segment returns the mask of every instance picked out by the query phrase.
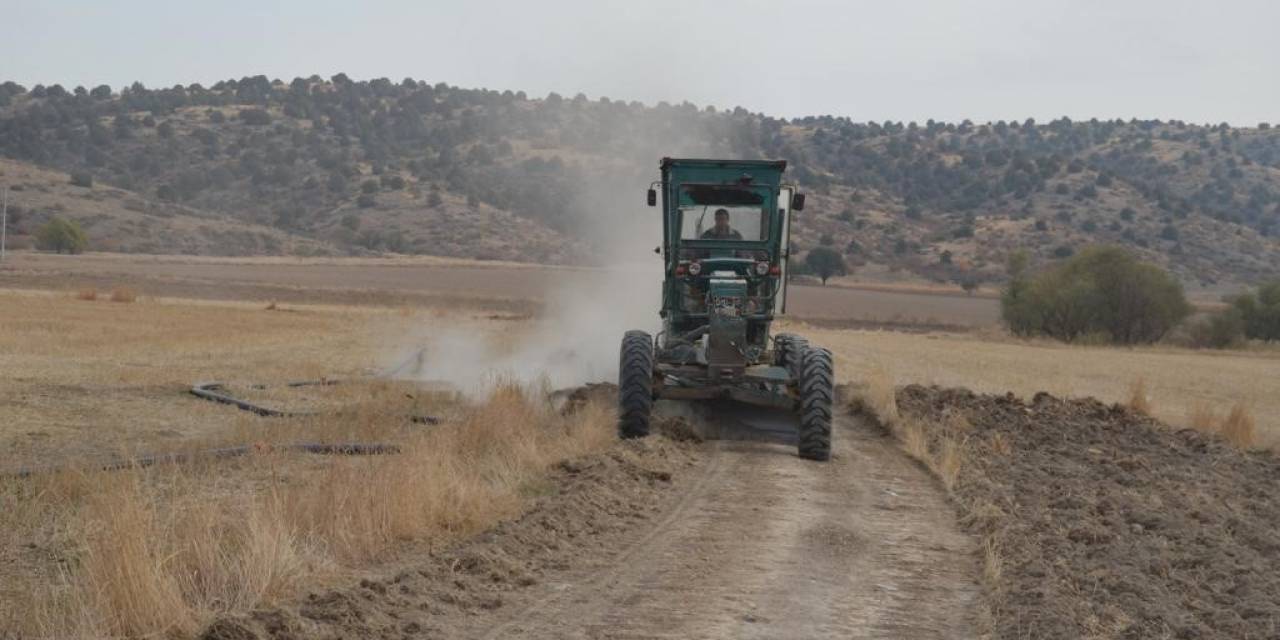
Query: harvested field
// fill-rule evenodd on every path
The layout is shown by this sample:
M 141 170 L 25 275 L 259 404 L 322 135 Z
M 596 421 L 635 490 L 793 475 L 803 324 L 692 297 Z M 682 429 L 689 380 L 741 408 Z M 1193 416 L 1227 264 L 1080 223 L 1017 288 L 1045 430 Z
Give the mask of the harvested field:
M 1221 418 L 1236 404 L 1246 407 L 1256 419 L 1258 446 L 1270 447 L 1280 446 L 1280 351 L 1200 351 L 1163 347 L 1126 348 L 1073 346 L 1047 341 L 1020 341 L 1003 337 L 968 334 L 915 334 L 891 331 L 838 330 L 788 322 L 786 330 L 807 335 L 813 343 L 832 349 L 837 358 L 837 377 L 847 382 L 872 377 L 885 377 L 893 385 L 917 384 L 963 387 L 986 393 L 1014 392 L 1026 400 L 1042 390 L 1061 397 L 1094 397 L 1109 403 L 1128 402 L 1134 384 L 1142 379 L 1153 415 L 1168 424 L 1190 427 L 1196 410 L 1210 410 Z
M 28 253 L 16 255 L 8 270 L 0 270 L 0 287 L 29 288 L 89 288 L 109 290 L 114 283 L 126 282 L 146 295 L 157 296 L 322 303 L 385 304 L 463 304 L 509 311 L 529 311 L 555 291 L 578 288 L 605 288 L 618 277 L 606 270 L 421 258 L 387 259 L 226 259 L 88 254 L 80 256 L 54 256 Z M 788 311 L 798 316 L 827 322 L 902 325 L 920 324 L 957 328 L 989 326 L 998 324 L 998 304 L 992 298 L 909 288 L 898 290 L 883 285 L 857 288 L 851 285 L 826 287 L 795 285 L 788 290 Z M 653 282 L 661 280 L 661 263 L 654 262 Z
M 963 460 L 951 493 L 972 529 L 983 536 L 987 552 L 986 598 L 994 638 L 1273 638 L 1280 634 L 1280 475 L 1280 461 L 1270 452 L 1243 452 L 1214 437 L 1189 429 L 1175 430 L 1125 408 L 1092 400 L 1064 400 L 1040 393 L 1028 403 L 1011 395 L 981 395 L 965 390 L 912 386 L 901 389 L 896 396 L 902 420 L 922 426 L 933 453 L 944 441 L 962 442 Z

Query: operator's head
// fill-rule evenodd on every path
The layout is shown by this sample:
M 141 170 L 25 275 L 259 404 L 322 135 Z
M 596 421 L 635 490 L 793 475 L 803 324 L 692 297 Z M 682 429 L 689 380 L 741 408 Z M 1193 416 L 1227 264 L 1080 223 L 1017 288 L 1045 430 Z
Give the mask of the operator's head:
M 715 228 L 720 231 L 725 231 L 729 229 L 730 216 L 728 210 L 723 208 L 721 208 L 716 210 L 714 214 Z

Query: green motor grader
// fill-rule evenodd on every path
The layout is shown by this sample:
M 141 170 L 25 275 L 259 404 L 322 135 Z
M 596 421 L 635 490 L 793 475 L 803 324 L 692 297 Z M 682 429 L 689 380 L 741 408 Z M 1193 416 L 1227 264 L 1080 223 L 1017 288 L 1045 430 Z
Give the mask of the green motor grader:
M 621 344 L 619 376 L 619 435 L 625 439 L 649 435 L 654 400 L 728 400 L 793 412 L 797 418 L 796 440 L 800 457 L 823 461 L 830 458 L 832 410 L 834 390 L 832 357 L 828 350 L 810 346 L 804 338 L 788 334 L 770 335 L 774 316 L 785 312 L 789 229 L 791 214 L 804 208 L 804 195 L 781 181 L 787 162 L 664 158 L 660 163 L 661 179 L 648 190 L 648 205 L 662 205 L 664 276 L 661 310 L 662 330 L 654 337 L 643 331 L 626 331 Z

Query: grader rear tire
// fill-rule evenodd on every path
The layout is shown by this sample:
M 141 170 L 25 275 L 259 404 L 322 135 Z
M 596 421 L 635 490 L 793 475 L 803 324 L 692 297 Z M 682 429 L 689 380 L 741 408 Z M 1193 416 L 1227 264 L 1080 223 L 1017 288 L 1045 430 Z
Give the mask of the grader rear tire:
M 820 348 L 809 348 L 804 354 L 801 365 L 800 390 L 800 423 L 798 437 L 798 455 L 802 458 L 819 461 L 830 460 L 831 450 L 832 411 L 834 392 L 834 382 L 832 358 L 830 351 Z
M 780 366 L 787 369 L 793 379 L 800 379 L 803 354 L 809 349 L 808 341 L 804 338 L 793 334 L 779 334 L 775 341 L 775 365 Z
M 645 437 L 650 434 L 650 418 L 653 401 L 652 392 L 653 370 L 653 341 L 646 332 L 632 330 L 626 332 L 622 341 L 620 352 L 618 408 L 619 412 L 618 433 L 621 438 L 626 439 Z

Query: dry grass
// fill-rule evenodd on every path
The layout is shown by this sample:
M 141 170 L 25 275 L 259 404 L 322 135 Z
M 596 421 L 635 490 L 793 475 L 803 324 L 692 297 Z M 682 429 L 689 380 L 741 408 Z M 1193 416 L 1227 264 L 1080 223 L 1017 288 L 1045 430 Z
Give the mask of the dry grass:
M 909 456 L 928 465 L 933 459 L 929 449 L 928 437 L 925 431 L 925 426 L 916 420 L 910 419 L 906 420 L 898 420 L 891 422 L 891 430 L 898 439 L 901 447 Z
M 488 400 L 464 410 L 459 421 L 405 438 L 401 455 L 300 461 L 296 456 L 264 454 L 245 461 L 232 480 L 221 467 L 196 465 L 83 477 L 80 491 L 38 493 L 29 500 L 54 502 L 23 507 L 55 515 L 56 526 L 69 532 L 69 554 L 80 559 L 60 590 L 41 589 L 16 623 L 27 634 L 57 637 L 193 635 L 217 612 L 244 610 L 289 594 L 312 579 L 385 559 L 407 541 L 441 542 L 474 533 L 520 511 L 528 487 L 555 462 L 607 447 L 613 441 L 611 408 L 592 404 L 564 417 L 532 391 L 508 383 L 497 388 Z M 244 478 L 258 478 L 246 486 Z
M 1188 408 L 1186 422 L 1187 426 L 1201 431 L 1212 432 L 1217 430 L 1218 418 L 1211 404 L 1204 401 L 1198 401 L 1191 404 Z
M 882 372 L 873 374 L 867 381 L 857 387 L 858 391 L 853 401 L 856 408 L 868 412 L 896 437 L 902 450 L 909 456 L 927 467 L 939 480 L 948 492 L 953 490 L 959 477 L 964 458 L 964 435 L 971 427 L 965 418 L 957 414 L 950 415 L 944 424 L 929 424 L 913 417 L 902 417 L 898 411 L 894 389 L 888 376 Z
M 947 435 L 942 438 L 937 454 L 932 457 L 933 463 L 930 467 L 941 481 L 949 493 L 954 489 L 958 480 L 964 457 L 962 442 L 952 435 Z
M 138 298 L 136 291 L 129 287 L 125 286 L 118 286 L 113 288 L 110 294 L 110 298 L 111 302 L 130 303 L 135 302 Z
M 1218 427 L 1218 433 L 1225 439 L 1240 448 L 1250 448 L 1256 444 L 1256 425 L 1255 420 L 1248 406 L 1241 402 L 1236 402 Z
M 1152 415 L 1152 405 L 1147 390 L 1145 377 L 1140 376 L 1129 385 L 1129 398 L 1126 404 L 1133 411 L 1140 414 L 1149 416 Z
M 864 398 L 869 408 L 885 426 L 891 426 L 897 422 L 899 417 L 895 395 L 896 391 L 893 377 L 882 367 L 872 367 L 866 373 L 866 387 Z
M 97 289 L 90 287 L 78 289 L 76 296 L 77 299 L 87 301 L 93 301 L 97 299 L 98 296 Z
M 983 542 L 983 578 L 985 583 L 989 585 L 997 585 L 1001 583 L 1003 572 L 1003 559 L 1000 553 L 999 544 L 993 537 L 987 536 Z

